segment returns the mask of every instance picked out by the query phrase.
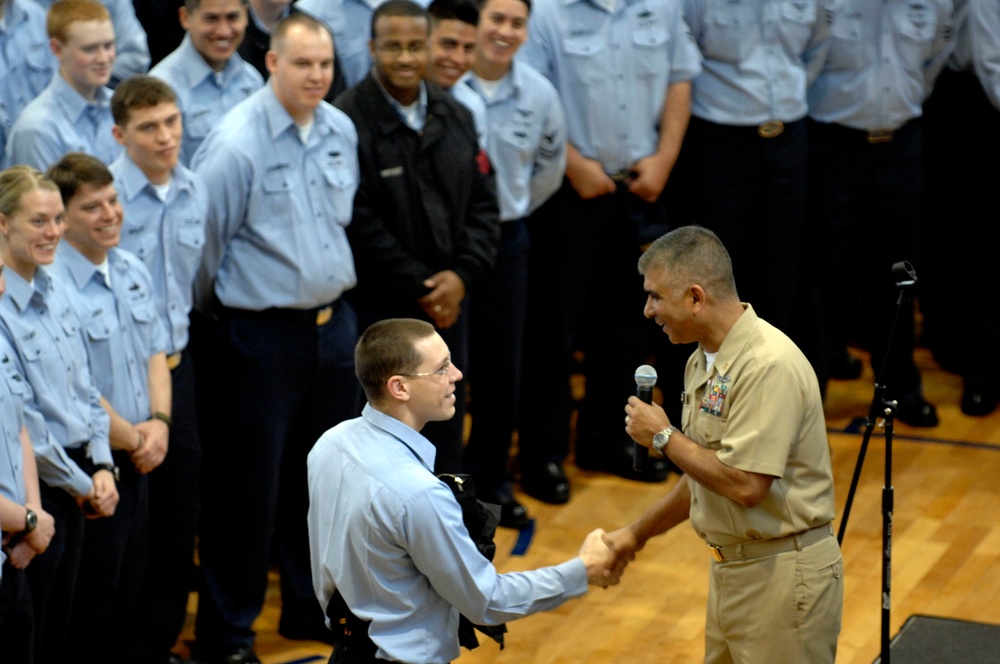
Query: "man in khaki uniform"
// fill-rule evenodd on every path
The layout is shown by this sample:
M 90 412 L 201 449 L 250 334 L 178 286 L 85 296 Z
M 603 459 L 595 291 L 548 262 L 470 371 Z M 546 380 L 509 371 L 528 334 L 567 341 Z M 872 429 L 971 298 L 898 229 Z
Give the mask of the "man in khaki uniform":
M 648 300 L 643 313 L 660 325 L 672 343 L 700 343 L 686 366 L 682 432 L 673 426 L 660 406 L 645 404 L 633 396 L 626 407 L 626 432 L 638 443 L 669 459 L 685 473 L 670 492 L 632 523 L 608 536 L 621 562 L 630 559 L 648 540 L 689 518 L 712 556 L 706 630 L 706 662 L 815 664 L 834 661 L 841 620 L 843 587 L 841 554 L 830 524 L 835 514 L 831 462 L 818 381 L 807 359 L 786 335 L 758 317 L 750 305 L 739 302 L 728 253 L 715 234 L 696 225 L 676 229 L 653 243 L 638 262 Z

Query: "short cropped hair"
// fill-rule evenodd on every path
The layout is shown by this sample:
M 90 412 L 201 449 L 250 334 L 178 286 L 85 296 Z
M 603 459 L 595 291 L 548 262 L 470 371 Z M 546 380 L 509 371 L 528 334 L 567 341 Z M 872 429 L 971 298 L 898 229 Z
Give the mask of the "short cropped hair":
M 98 189 L 111 184 L 114 180 L 112 173 L 102 161 L 91 155 L 80 152 L 69 152 L 47 170 L 47 176 L 58 186 L 64 206 L 68 207 L 71 200 L 85 185 Z
M 115 123 L 120 127 L 126 127 L 131 111 L 135 109 L 150 108 L 162 103 L 177 102 L 176 94 L 169 84 L 158 78 L 146 75 L 133 75 L 120 82 L 114 91 L 111 101 L 111 109 Z
M 299 26 L 309 31 L 319 34 L 327 34 L 333 42 L 333 35 L 324 23 L 307 14 L 299 12 L 300 13 L 294 13 L 278 21 L 271 33 L 269 44 L 269 50 L 281 53 L 285 45 L 287 34 L 292 27 Z
M 48 36 L 63 42 L 67 40 L 69 27 L 73 22 L 94 21 L 112 21 L 110 14 L 104 5 L 93 0 L 57 0 L 48 10 L 46 22 L 46 28 Z
M 436 27 L 439 22 L 447 20 L 456 20 L 477 27 L 479 20 L 479 7 L 471 0 L 433 0 L 427 8 L 427 12 L 430 17 L 432 27 Z
M 427 322 L 415 319 L 384 319 L 369 326 L 360 337 L 355 350 L 355 371 L 369 402 L 376 404 L 381 402 L 386 396 L 386 383 L 391 376 L 416 372 L 424 359 L 416 348 L 418 342 L 429 337 L 435 333 L 434 327 Z
M 716 234 L 707 228 L 695 225 L 681 226 L 659 238 L 639 257 L 638 268 L 640 275 L 655 269 L 667 269 L 671 285 L 685 289 L 697 283 L 708 293 L 722 299 L 738 298 L 731 260 L 728 252 Z
M 30 192 L 37 190 L 59 191 L 57 185 L 45 174 L 30 166 L 24 165 L 15 165 L 0 172 L 0 214 L 7 216 L 13 215 L 19 211 L 23 197 Z
M 411 0 L 388 0 L 376 8 L 372 16 L 371 23 L 371 38 L 373 41 L 376 37 L 375 27 L 378 20 L 383 17 L 404 17 L 421 18 L 428 22 L 428 29 L 430 26 L 430 17 L 427 10 Z

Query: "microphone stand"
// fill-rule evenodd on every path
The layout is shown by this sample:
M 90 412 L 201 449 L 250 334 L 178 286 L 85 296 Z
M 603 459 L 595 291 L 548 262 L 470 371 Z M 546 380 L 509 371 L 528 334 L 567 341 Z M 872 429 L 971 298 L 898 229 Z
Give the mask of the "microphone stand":
M 890 635 L 892 528 L 894 504 L 894 490 L 891 483 L 892 467 L 892 444 L 894 418 L 897 402 L 889 398 L 889 390 L 883 381 L 900 317 L 904 309 L 912 300 L 912 291 L 918 281 L 915 271 L 908 261 L 903 261 L 893 265 L 892 274 L 899 292 L 896 313 L 880 371 L 876 379 L 872 403 L 868 415 L 864 420 L 865 430 L 838 534 L 838 543 L 843 543 L 848 520 L 870 439 L 876 422 L 879 417 L 883 418 L 882 428 L 885 432 L 884 484 L 882 490 L 882 514 L 883 518 L 882 559 L 881 636 L 881 655 L 878 661 L 882 664 L 890 664 Z

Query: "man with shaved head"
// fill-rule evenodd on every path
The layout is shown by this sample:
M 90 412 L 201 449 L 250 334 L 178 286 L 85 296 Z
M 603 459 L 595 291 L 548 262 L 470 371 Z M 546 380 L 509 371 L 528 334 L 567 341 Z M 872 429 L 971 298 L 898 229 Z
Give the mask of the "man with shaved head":
M 357 134 L 349 118 L 323 101 L 333 78 L 333 38 L 323 25 L 305 14 L 293 14 L 275 26 L 266 60 L 270 78 L 266 85 L 228 113 L 207 136 L 192 159 L 192 167 L 213 194 L 208 213 L 202 275 L 196 290 L 200 306 L 213 322 L 206 345 L 219 371 L 235 389 L 202 389 L 199 410 L 226 424 L 217 436 L 203 436 L 204 496 L 199 550 L 203 580 L 196 629 L 201 660 L 231 664 L 255 663 L 252 624 L 264 603 L 273 530 L 281 572 L 282 608 L 279 632 L 287 638 L 330 638 L 312 590 L 306 528 L 306 455 L 322 433 L 340 421 L 356 414 L 358 392 L 353 373 L 353 346 L 357 336 L 354 312 L 341 295 L 356 284 L 354 262 L 345 232 L 358 182 Z

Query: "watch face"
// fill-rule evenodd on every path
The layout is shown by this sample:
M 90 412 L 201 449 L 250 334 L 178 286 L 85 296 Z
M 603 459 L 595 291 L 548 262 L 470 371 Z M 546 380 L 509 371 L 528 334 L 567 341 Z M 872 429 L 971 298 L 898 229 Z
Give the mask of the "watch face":
M 26 525 L 26 530 L 30 531 L 34 529 L 37 525 L 37 515 L 33 511 L 27 510 L 25 521 Z

